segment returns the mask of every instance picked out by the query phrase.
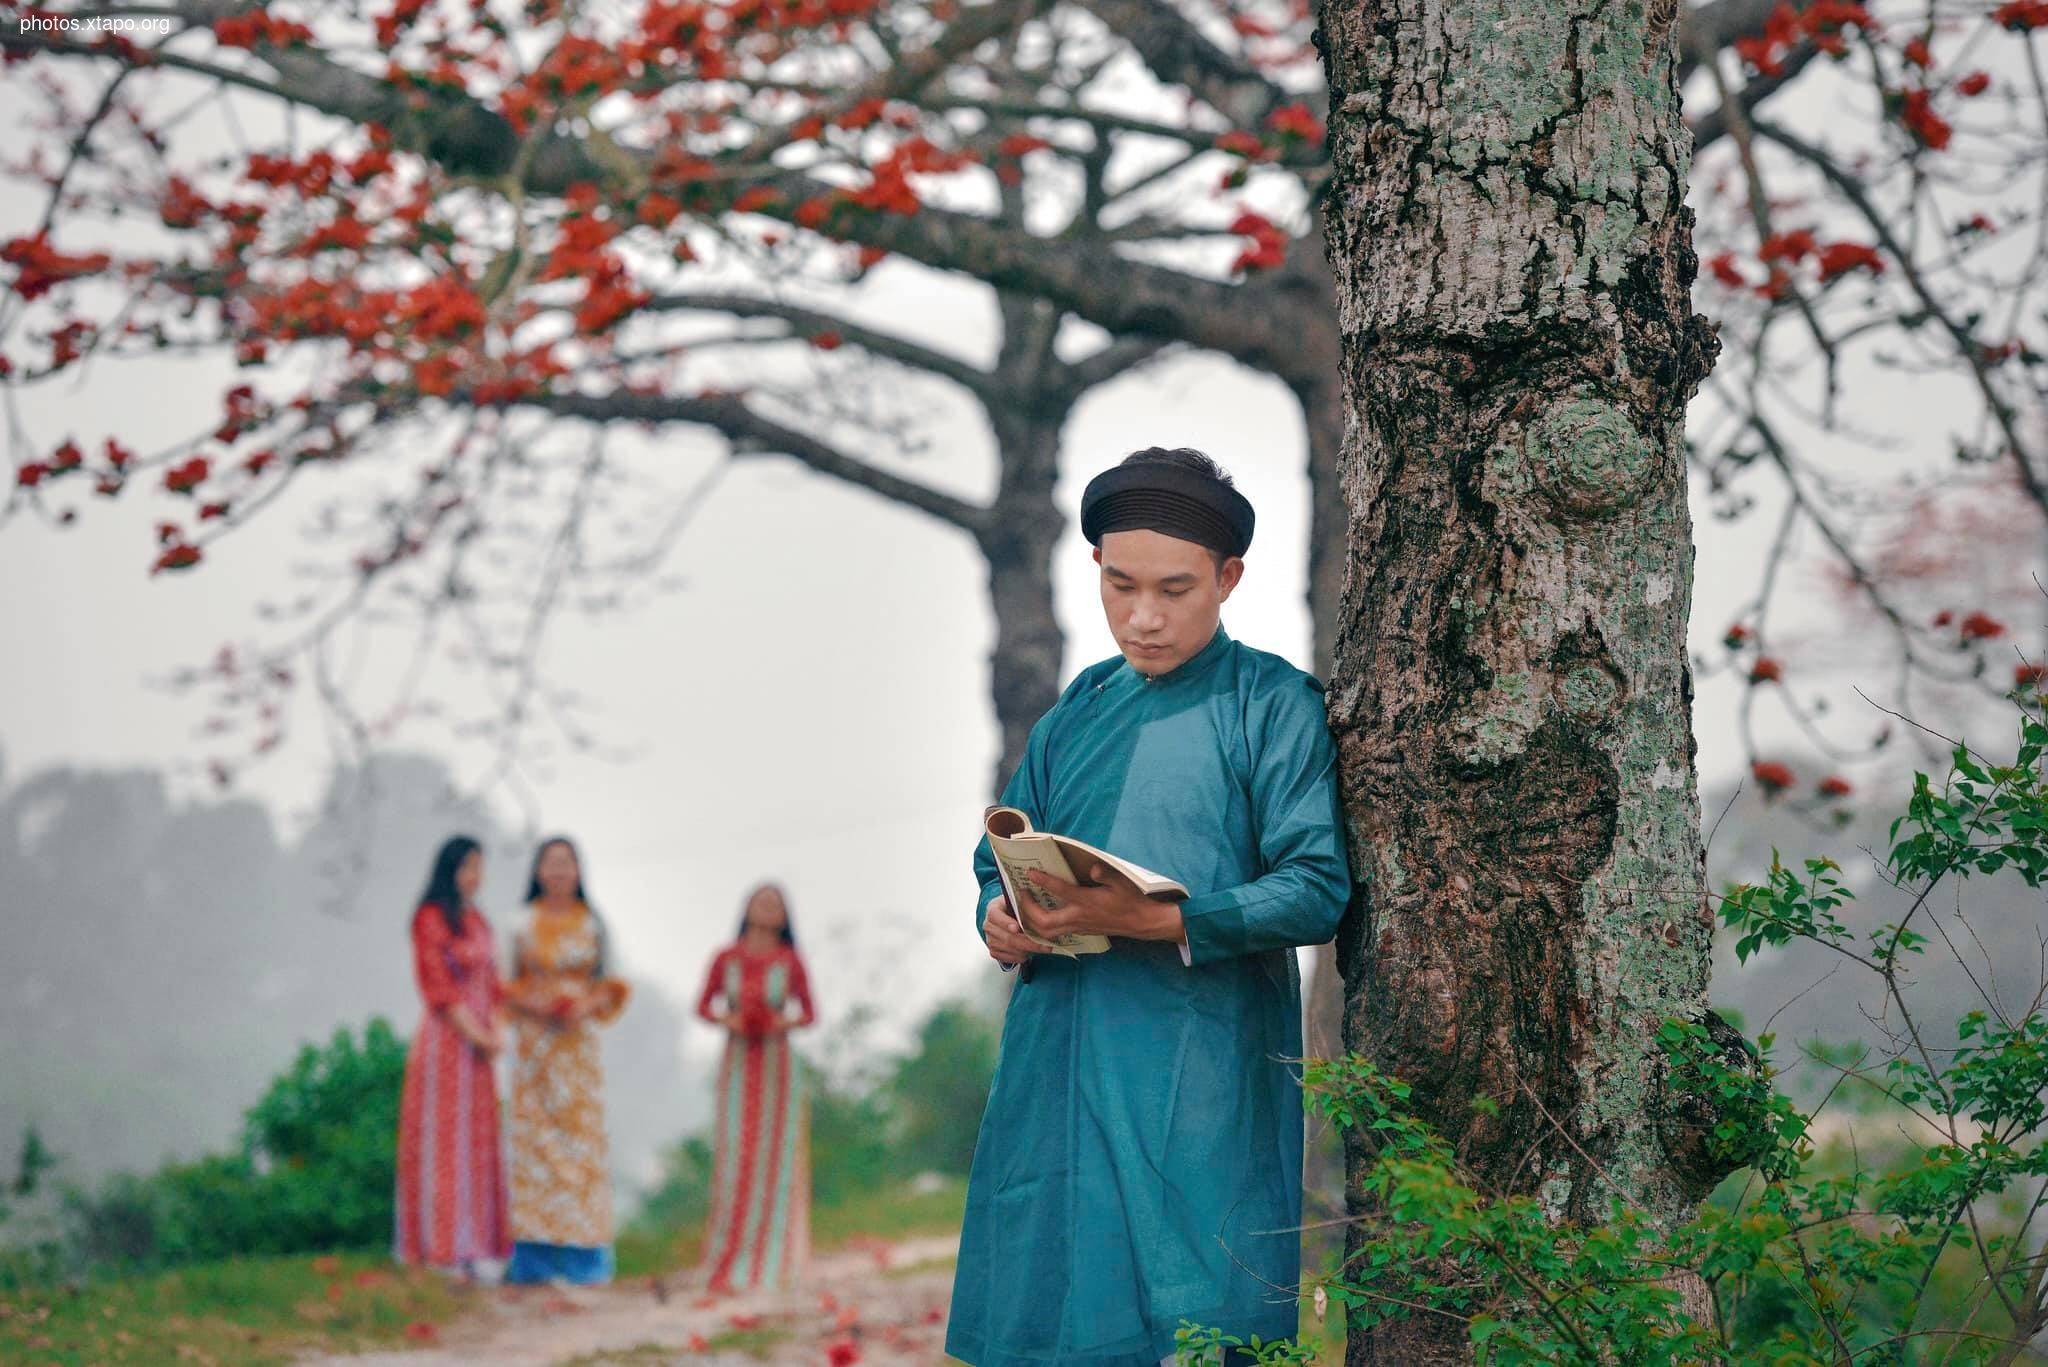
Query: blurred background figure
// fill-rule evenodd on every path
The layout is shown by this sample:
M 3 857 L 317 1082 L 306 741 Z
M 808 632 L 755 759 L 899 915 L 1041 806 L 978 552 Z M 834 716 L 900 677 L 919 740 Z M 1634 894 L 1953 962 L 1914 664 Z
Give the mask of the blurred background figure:
M 483 873 L 483 855 L 476 839 L 456 835 L 441 847 L 411 926 L 416 976 L 424 1010 L 407 1059 L 401 1102 L 397 1163 L 396 1254 L 400 1261 L 457 1269 L 473 1277 L 480 1259 L 503 1259 L 508 1253 L 504 1176 L 500 1157 L 498 1099 L 492 1064 L 501 1046 L 499 1013 L 501 994 L 492 929 L 473 903 Z
M 614 1020 L 626 1002 L 628 986 L 607 974 L 606 934 L 599 916 L 588 904 L 578 852 L 568 839 L 554 836 L 538 846 L 527 893 L 531 919 L 514 941 L 514 978 L 506 994 L 514 1015 L 516 1043 L 509 1156 L 514 1247 L 506 1281 L 592 1284 L 610 1281 L 613 1269 L 613 1218 L 596 1025 Z
M 810 1178 L 808 1116 L 803 1065 L 789 1045 L 788 1031 L 813 1024 L 815 1014 L 805 969 L 798 953 L 786 898 L 779 885 L 758 886 L 747 898 L 737 941 L 714 957 L 698 1006 L 699 1016 L 728 1030 L 716 1093 L 715 1152 L 705 1258 L 709 1289 L 720 1293 L 786 1287 L 800 1279 L 809 1255 Z

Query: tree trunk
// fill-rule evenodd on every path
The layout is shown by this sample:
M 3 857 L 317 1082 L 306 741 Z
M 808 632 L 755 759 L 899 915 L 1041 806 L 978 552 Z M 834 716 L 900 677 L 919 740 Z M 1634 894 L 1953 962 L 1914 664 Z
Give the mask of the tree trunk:
M 1558 1220 L 1600 1219 L 1615 1187 L 1659 1220 L 1686 1218 L 1715 1176 L 1675 1123 L 1655 1039 L 1665 1018 L 1703 1019 L 1712 915 L 1705 900 L 1685 646 L 1692 552 L 1681 441 L 1685 403 L 1709 368 L 1716 343 L 1688 300 L 1695 267 L 1684 200 L 1688 155 L 1674 75 L 1677 0 L 1520 5 L 1513 0 L 1328 0 L 1319 37 L 1331 88 L 1333 173 L 1326 230 L 1337 280 L 1348 432 L 1338 470 L 1351 525 L 1330 698 L 1358 893 L 1339 940 L 1346 982 L 1346 1042 L 1413 1086 L 1412 1101 L 1492 1190 L 1534 1193 Z M 1463 1325 L 1425 1314 L 1351 1337 L 1349 1364 L 1469 1361 Z
M 1319 217 L 1317 234 L 1298 245 L 1289 262 L 1290 314 L 1298 320 L 1297 342 L 1282 376 L 1301 406 L 1305 428 L 1310 509 L 1306 578 L 1312 630 L 1312 673 L 1324 680 L 1330 677 L 1346 556 L 1348 512 L 1337 474 L 1345 427 L 1341 340 L 1335 303 L 1335 280 L 1324 252 Z M 1342 1137 L 1332 1128 L 1311 1123 L 1306 1133 L 1303 1171 L 1304 1221 L 1312 1227 L 1305 1241 L 1304 1265 L 1314 1271 L 1341 1251 L 1342 1229 L 1335 1222 L 1344 1210 Z M 1343 992 L 1335 943 L 1316 947 L 1305 1010 L 1304 1051 L 1308 1057 L 1331 1058 L 1342 1051 Z
M 1052 350 L 1060 315 L 1053 306 L 1026 296 L 1003 293 L 999 295 L 1005 338 L 996 367 L 998 391 L 983 398 L 998 450 L 999 483 L 990 518 L 978 541 L 987 562 L 996 638 L 991 658 L 991 694 L 1002 737 L 991 792 L 998 795 L 1021 760 L 1031 727 L 1058 700 L 1064 641 L 1054 608 L 1052 558 L 1064 525 L 1054 501 L 1062 430 L 1078 395 Z

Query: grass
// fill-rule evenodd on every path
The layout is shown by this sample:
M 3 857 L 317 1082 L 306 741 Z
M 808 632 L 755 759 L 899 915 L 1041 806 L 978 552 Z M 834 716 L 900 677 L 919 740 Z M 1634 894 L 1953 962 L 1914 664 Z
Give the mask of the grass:
M 353 1350 L 401 1344 L 456 1316 L 467 1302 L 464 1293 L 435 1273 L 396 1268 L 378 1254 L 238 1259 L 129 1278 L 93 1280 L 79 1286 L 0 1292 L 0 1361 L 15 1367 L 85 1367 L 89 1364 L 156 1364 L 171 1359 L 221 1367 L 261 1367 L 285 1363 L 306 1348 Z
M 933 1190 L 920 1192 L 903 1185 L 866 1191 L 830 1206 L 814 1206 L 812 1213 L 813 1248 L 823 1253 L 842 1248 L 857 1239 L 889 1240 L 958 1232 L 964 1214 L 965 1180 L 950 1178 Z M 702 1257 L 703 1229 L 695 1223 L 684 1230 L 659 1231 L 630 1227 L 619 1234 L 615 1246 L 616 1271 L 621 1279 L 659 1275 L 696 1266 Z

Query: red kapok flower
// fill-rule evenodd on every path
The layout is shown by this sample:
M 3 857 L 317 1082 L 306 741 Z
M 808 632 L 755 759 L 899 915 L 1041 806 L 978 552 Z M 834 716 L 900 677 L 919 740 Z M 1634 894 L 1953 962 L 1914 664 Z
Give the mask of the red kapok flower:
M 1922 145 L 1931 150 L 1940 151 L 1948 146 L 1953 134 L 1953 128 L 1943 117 L 1934 111 L 1930 94 L 1925 88 L 1906 91 L 1900 105 L 1900 121 Z
M 1752 767 L 1752 775 L 1765 790 L 1767 796 L 1790 788 L 1796 780 L 1794 774 L 1787 765 L 1776 761 L 1756 761 Z
M 1327 133 L 1322 122 L 1316 118 L 1305 104 L 1293 103 L 1279 108 L 1267 117 L 1268 126 L 1283 136 L 1292 136 L 1312 144 L 1322 144 Z
M 1973 97 L 1983 94 L 1989 87 L 1991 80 L 1987 72 L 1977 71 L 1966 75 L 1956 82 L 1955 89 L 1960 96 Z
M 164 482 L 166 488 L 173 493 L 189 493 L 207 478 L 210 467 L 206 458 L 196 456 L 166 471 Z
M 1925 39 L 1917 36 L 1908 41 L 1903 48 L 1903 56 L 1906 61 L 1923 69 L 1931 68 L 1935 63 Z
M 1817 790 L 1824 796 L 1834 798 L 1844 797 L 1852 792 L 1852 787 L 1848 781 L 1838 776 L 1830 775 L 1821 780 Z
M 1990 639 L 2002 635 L 2005 631 L 2004 625 L 1981 611 L 1977 611 L 1966 616 L 1959 624 L 1959 632 L 1963 640 Z
M 808 340 L 814 348 L 825 351 L 836 350 L 842 346 L 844 340 L 842 334 L 835 330 L 823 330 L 811 335 Z
M 2048 675 L 2048 666 L 2038 663 L 2021 663 L 2015 667 L 2014 681 L 2016 687 L 2039 686 Z
M 862 1355 L 858 1345 L 849 1338 L 842 1337 L 834 1340 L 826 1345 L 827 1361 L 830 1367 L 847 1367 L 861 1361 Z
M 2011 31 L 2022 32 L 2041 27 L 2048 27 L 2048 0 L 2010 0 L 1993 11 L 1992 18 L 1994 22 Z
M 1254 160 L 1263 160 L 1271 155 L 1270 151 L 1256 135 L 1241 129 L 1233 129 L 1219 136 L 1214 145 L 1218 150 Z
M 180 541 L 167 546 L 160 554 L 153 568 L 153 572 L 184 570 L 196 565 L 201 560 L 201 551 L 196 547 Z
M 30 462 L 17 467 L 16 480 L 19 487 L 30 488 L 37 487 L 49 472 L 49 467 L 41 462 Z
M 1780 680 L 1782 672 L 1781 664 L 1771 657 L 1760 657 L 1753 663 L 1748 677 L 1752 683 L 1772 682 Z
M 1803 229 L 1774 233 L 1764 239 L 1759 249 L 1759 259 L 1765 262 L 1781 261 L 1796 262 L 1817 251 L 1817 244 L 1812 229 Z
M 1819 263 L 1822 281 L 1828 281 L 1858 269 L 1865 269 L 1874 275 L 1884 273 L 1884 262 L 1877 250 L 1869 245 L 1845 242 L 1830 243 L 1819 251 Z
M 1742 624 L 1737 623 L 1729 626 L 1723 638 L 1724 645 L 1730 649 L 1737 649 L 1748 640 L 1750 633 L 1749 629 Z

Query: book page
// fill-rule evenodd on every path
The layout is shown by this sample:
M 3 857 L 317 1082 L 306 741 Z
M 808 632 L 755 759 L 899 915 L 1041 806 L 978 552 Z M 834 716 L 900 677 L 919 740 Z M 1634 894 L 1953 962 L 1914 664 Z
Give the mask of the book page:
M 1056 845 L 1041 836 L 1008 839 L 992 835 L 989 841 L 1002 877 L 1007 900 L 1025 934 L 1043 949 L 1069 955 L 1103 952 L 1109 948 L 1108 937 L 1075 933 L 1048 940 L 1031 925 L 1029 906 L 1050 910 L 1060 905 L 1056 897 L 1030 880 L 1026 874 L 1033 869 L 1071 883 L 1076 880 Z

